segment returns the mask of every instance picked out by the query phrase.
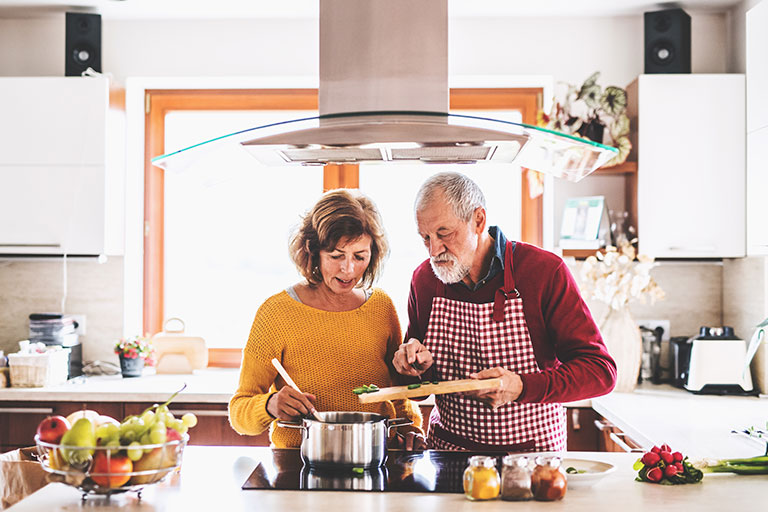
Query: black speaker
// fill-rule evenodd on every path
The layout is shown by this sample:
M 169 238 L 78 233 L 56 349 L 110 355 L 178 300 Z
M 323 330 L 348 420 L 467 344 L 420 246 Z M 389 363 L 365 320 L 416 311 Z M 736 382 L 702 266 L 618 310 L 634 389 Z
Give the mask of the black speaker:
M 691 17 L 681 9 L 669 9 L 665 10 L 644 13 L 645 65 L 644 70 L 645 74 L 664 73 L 691 73 Z
M 66 12 L 65 76 L 79 76 L 89 67 L 96 71 L 101 73 L 101 18 L 100 14 L 72 13 Z

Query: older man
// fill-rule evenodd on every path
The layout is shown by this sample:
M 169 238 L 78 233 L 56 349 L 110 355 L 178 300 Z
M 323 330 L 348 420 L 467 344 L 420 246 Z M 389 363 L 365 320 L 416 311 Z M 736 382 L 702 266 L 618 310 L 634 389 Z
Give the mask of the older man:
M 496 225 L 486 229 L 485 199 L 477 184 L 459 173 L 440 173 L 426 180 L 416 196 L 415 211 L 418 230 L 430 255 L 413 273 L 408 306 L 409 324 L 404 343 L 394 356 L 393 365 L 402 375 L 442 380 L 501 377 L 501 388 L 462 394 L 437 395 L 429 427 L 428 447 L 435 449 L 497 450 L 517 451 L 564 450 L 566 446 L 566 418 L 561 403 L 606 394 L 615 386 L 616 367 L 565 263 L 558 256 L 526 243 L 508 241 Z

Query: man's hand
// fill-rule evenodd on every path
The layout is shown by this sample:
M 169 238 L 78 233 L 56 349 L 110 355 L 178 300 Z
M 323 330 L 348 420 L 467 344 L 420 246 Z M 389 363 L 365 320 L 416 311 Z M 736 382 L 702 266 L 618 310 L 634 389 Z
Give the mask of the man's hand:
M 519 375 L 503 368 L 498 367 L 483 370 L 469 375 L 470 378 L 475 379 L 501 378 L 501 387 L 494 389 L 465 392 L 464 396 L 472 397 L 483 402 L 493 409 L 514 401 L 519 397 L 523 389 L 522 381 Z
M 422 450 L 426 449 L 426 440 L 422 434 L 413 431 L 409 431 L 403 434 L 398 432 L 393 441 L 391 447 L 403 449 L 407 451 Z
M 285 386 L 276 393 L 271 395 L 267 403 L 267 410 L 273 417 L 283 420 L 294 420 L 300 417 L 308 415 L 314 408 L 315 396 L 308 393 L 300 393 L 289 386 Z
M 431 367 L 433 363 L 433 358 L 431 352 L 417 339 L 411 338 L 405 343 L 401 345 L 395 353 L 393 360 L 393 365 L 396 371 L 403 375 L 418 377 Z

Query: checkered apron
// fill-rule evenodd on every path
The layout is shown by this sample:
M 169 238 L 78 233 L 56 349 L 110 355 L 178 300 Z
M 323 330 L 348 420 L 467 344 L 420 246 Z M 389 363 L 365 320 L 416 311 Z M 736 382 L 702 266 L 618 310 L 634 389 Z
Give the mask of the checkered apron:
M 522 299 L 515 287 L 512 263 L 513 244 L 508 241 L 505 252 L 504 287 L 496 291 L 494 303 L 480 304 L 462 302 L 445 298 L 446 284 L 439 282 L 433 302 L 430 318 L 423 343 L 433 355 L 438 380 L 452 380 L 469 378 L 469 374 L 488 368 L 501 367 L 519 374 L 539 372 L 523 311 Z M 566 447 L 566 418 L 564 409 L 560 403 L 508 403 L 494 410 L 478 400 L 456 394 L 436 395 L 436 407 L 431 416 L 428 443 L 431 449 L 464 450 L 499 449 L 507 451 L 564 451 Z

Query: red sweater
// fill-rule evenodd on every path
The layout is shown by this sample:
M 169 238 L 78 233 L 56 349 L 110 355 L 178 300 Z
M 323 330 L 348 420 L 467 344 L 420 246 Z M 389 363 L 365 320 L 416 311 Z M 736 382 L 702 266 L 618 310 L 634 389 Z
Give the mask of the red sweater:
M 517 242 L 513 254 L 513 263 L 515 283 L 523 302 L 523 309 L 535 356 L 541 372 L 521 375 L 524 390 L 516 402 L 527 403 L 546 403 L 574 401 L 604 395 L 613 389 L 616 379 L 616 365 L 607 351 L 597 327 L 568 268 L 560 257 L 530 244 Z M 427 259 L 414 272 L 411 284 L 408 307 L 409 323 L 405 338 L 423 340 L 426 332 L 438 280 Z M 495 291 L 503 285 L 503 272 L 500 272 L 477 290 L 473 292 L 461 283 L 446 285 L 446 297 L 453 300 L 475 303 L 493 303 Z

